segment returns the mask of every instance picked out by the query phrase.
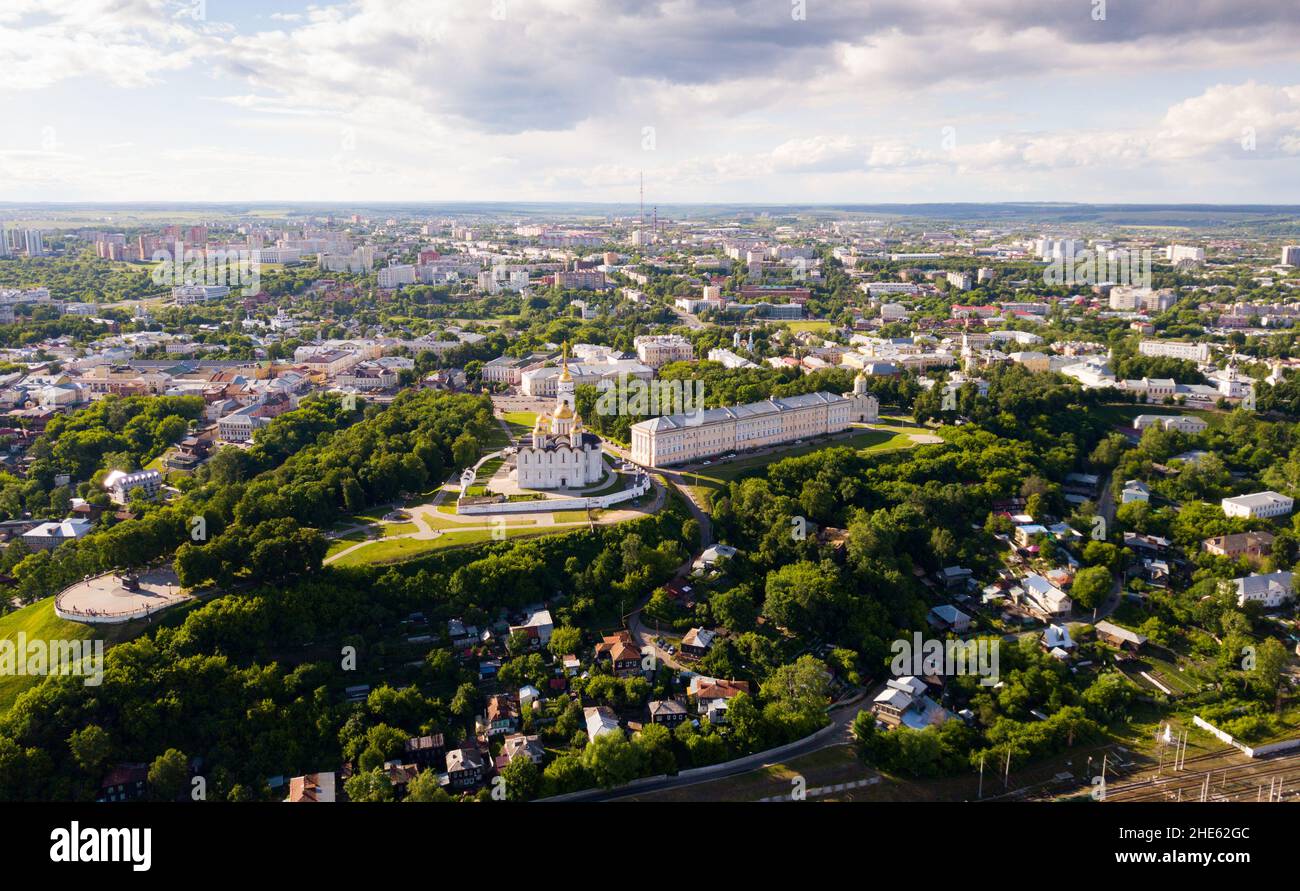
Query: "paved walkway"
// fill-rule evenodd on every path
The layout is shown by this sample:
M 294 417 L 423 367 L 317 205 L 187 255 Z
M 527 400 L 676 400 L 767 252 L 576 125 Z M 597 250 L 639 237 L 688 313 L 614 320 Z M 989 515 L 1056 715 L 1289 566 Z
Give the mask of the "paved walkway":
M 83 618 L 88 622 L 109 620 L 120 617 L 152 613 L 191 598 L 182 592 L 178 578 L 171 565 L 144 570 L 136 575 L 139 583 L 137 590 L 131 590 L 122 585 L 120 573 L 109 573 L 93 577 L 73 585 L 58 594 L 56 598 L 56 608 L 74 621 Z

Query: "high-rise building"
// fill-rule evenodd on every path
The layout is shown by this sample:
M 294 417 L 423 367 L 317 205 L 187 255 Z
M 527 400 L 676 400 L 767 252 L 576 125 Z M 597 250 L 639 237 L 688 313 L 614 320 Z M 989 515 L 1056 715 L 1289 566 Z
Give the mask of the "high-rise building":
M 1282 248 L 1281 259 L 1281 264 L 1287 266 L 1300 266 L 1300 246 L 1286 246 Z
M 44 251 L 42 235 L 40 230 L 36 229 L 31 229 L 23 231 L 25 251 L 29 257 L 35 257 L 44 256 Z
M 1166 260 L 1176 265 L 1183 262 L 1196 263 L 1203 263 L 1205 259 L 1205 249 L 1200 247 L 1181 245 L 1170 245 L 1165 248 Z

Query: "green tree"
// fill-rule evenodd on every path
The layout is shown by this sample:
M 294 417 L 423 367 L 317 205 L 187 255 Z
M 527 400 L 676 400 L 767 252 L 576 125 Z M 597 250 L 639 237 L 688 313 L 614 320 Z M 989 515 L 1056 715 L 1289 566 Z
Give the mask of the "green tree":
M 349 800 L 357 802 L 388 802 L 393 801 L 395 796 L 391 781 L 387 773 L 383 768 L 379 767 L 355 774 L 344 782 L 344 790 Z
M 70 750 L 78 766 L 88 774 L 95 774 L 112 753 L 112 744 L 108 733 L 97 724 L 90 724 L 85 727 L 72 733 L 68 740 Z
M 462 469 L 472 467 L 478 459 L 481 449 L 479 440 L 468 432 L 462 432 L 454 441 L 452 447 L 453 460 L 456 466 Z
M 405 802 L 433 803 L 453 801 L 451 797 L 439 784 L 437 772 L 427 769 L 419 772 L 415 777 L 408 781 Z
M 553 655 L 558 658 L 568 655 L 577 653 L 581 645 L 582 634 L 580 630 L 571 626 L 561 626 L 554 629 L 548 642 L 548 648 Z
M 1078 571 L 1071 586 L 1071 597 L 1075 603 L 1085 609 L 1091 609 L 1101 606 L 1113 587 L 1113 577 L 1109 569 L 1104 566 L 1091 566 Z
M 169 748 L 152 762 L 147 773 L 147 779 L 152 797 L 161 801 L 175 801 L 184 794 L 189 783 L 189 767 L 188 760 L 184 753 L 174 748 Z
M 536 797 L 541 787 L 542 773 L 540 769 L 530 758 L 521 756 L 515 758 L 500 771 L 505 785 L 506 801 L 529 801 Z
M 629 782 L 637 776 L 640 761 L 638 753 L 621 731 L 601 734 L 590 742 L 582 753 L 582 763 L 597 784 L 603 787 L 608 788 Z

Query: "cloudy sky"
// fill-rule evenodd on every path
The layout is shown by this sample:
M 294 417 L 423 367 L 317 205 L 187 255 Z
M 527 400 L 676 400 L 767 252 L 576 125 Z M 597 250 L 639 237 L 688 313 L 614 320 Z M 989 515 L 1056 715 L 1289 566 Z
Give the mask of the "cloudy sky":
M 1300 20 L 1294 0 L 364 0 L 324 3 L 235 0 L 3 0 L 0 17 L 0 201 L 263 200 L 533 200 L 634 201 L 643 171 L 648 201 L 861 202 L 1002 201 L 1300 203 Z

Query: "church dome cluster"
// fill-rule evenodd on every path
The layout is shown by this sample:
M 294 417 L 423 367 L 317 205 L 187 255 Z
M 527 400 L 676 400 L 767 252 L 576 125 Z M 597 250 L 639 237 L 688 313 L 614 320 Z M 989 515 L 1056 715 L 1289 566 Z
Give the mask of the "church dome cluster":
M 562 370 L 557 387 L 555 408 L 550 412 L 538 416 L 528 444 L 519 446 L 516 456 L 515 481 L 523 488 L 549 489 L 586 487 L 599 482 L 604 472 L 602 439 L 584 428 L 575 403 L 575 386 L 568 368 L 567 344 L 562 355 Z

